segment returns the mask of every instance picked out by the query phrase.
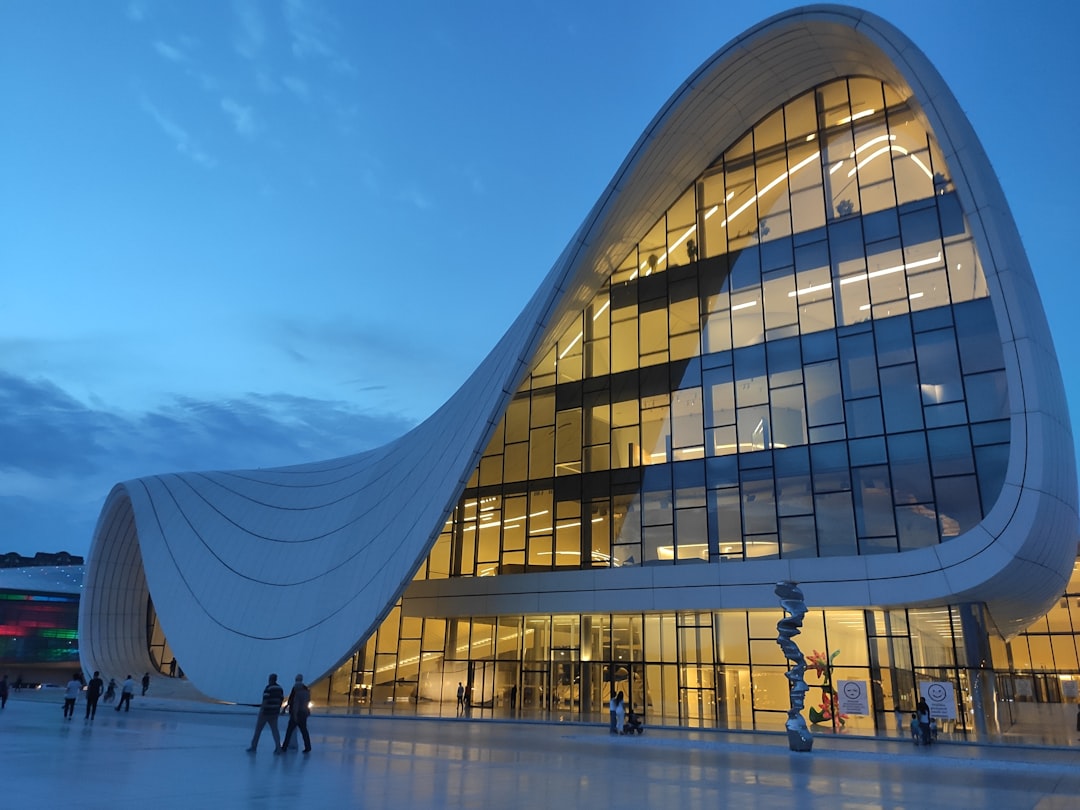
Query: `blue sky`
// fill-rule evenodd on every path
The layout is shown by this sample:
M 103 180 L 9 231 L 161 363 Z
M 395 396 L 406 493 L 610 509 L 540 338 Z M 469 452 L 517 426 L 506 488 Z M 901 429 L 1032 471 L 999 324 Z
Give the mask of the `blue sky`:
M 86 551 L 101 504 L 113 484 L 139 475 L 178 470 L 273 466 L 350 453 L 385 443 L 428 415 L 460 385 L 520 311 L 648 122 L 679 84 L 712 53 L 755 23 L 796 4 L 695 2 L 359 2 L 237 0 L 53 2 L 0 2 L 0 452 L 0 552 Z M 1011 202 L 1055 336 L 1075 424 L 1080 426 L 1079 324 L 1074 314 L 1077 165 L 1078 6 L 1068 3 L 1015 3 L 864 2 L 906 33 L 934 62 L 976 128 Z

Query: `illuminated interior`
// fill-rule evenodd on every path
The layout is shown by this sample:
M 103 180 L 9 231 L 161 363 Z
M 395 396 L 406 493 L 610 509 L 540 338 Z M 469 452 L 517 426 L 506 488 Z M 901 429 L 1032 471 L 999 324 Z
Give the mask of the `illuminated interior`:
M 1004 362 L 979 260 L 940 151 L 909 102 L 877 80 L 853 77 L 814 88 L 776 110 L 726 150 L 660 218 L 521 385 L 418 578 L 480 577 L 572 569 L 894 553 L 944 542 L 979 522 L 1000 492 L 1010 446 Z M 519 706 L 574 716 L 602 715 L 611 688 L 626 688 L 629 702 L 657 722 L 744 728 L 782 728 L 789 695 L 785 663 L 775 641 L 780 611 L 421 618 L 403 616 L 399 603 L 378 631 L 326 685 L 330 699 L 357 704 L 453 702 L 461 681 L 478 707 L 506 708 L 511 685 L 520 686 Z M 922 610 L 812 612 L 799 639 L 803 649 L 838 652 L 832 678 L 858 677 L 873 685 L 876 706 L 911 710 L 918 680 L 965 679 L 962 618 L 955 607 Z M 848 728 L 872 728 L 882 717 L 844 718 Z
M 946 541 L 979 522 L 999 494 L 1008 457 L 1009 427 L 1004 361 L 991 336 L 997 331 L 979 261 L 940 152 L 909 103 L 879 81 L 854 77 L 820 86 L 774 111 L 719 157 L 650 229 L 547 356 L 540 358 L 515 396 L 427 564 L 426 577 L 479 576 L 562 569 L 711 561 L 893 553 Z

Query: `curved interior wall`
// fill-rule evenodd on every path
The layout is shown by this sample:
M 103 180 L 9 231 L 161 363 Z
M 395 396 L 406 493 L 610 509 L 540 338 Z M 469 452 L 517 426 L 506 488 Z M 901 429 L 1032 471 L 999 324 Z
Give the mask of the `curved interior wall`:
M 1009 468 L 999 501 L 978 526 L 940 546 L 892 555 L 642 568 L 482 578 L 455 592 L 448 580 L 414 584 L 418 608 L 452 612 L 455 603 L 510 613 L 557 598 L 567 610 L 668 609 L 700 604 L 714 609 L 771 605 L 772 582 L 797 579 L 812 605 L 909 605 L 913 580 L 923 603 L 986 601 L 999 630 L 1008 635 L 1041 613 L 1064 589 L 1076 550 L 1076 478 L 1064 393 L 1047 325 L 1016 229 L 988 161 L 952 95 L 922 54 L 887 22 L 853 9 L 825 6 L 792 11 L 764 22 L 723 48 L 689 78 L 653 120 L 519 318 L 464 386 L 426 422 L 384 448 L 340 459 L 273 470 L 176 474 L 143 478 L 117 485 L 106 504 L 90 552 L 80 625 L 88 669 L 139 670 L 146 666 L 145 594 L 151 594 L 162 628 L 190 680 L 211 696 L 242 702 L 267 671 L 295 668 L 314 677 L 330 672 L 385 617 L 430 549 L 514 393 L 536 359 L 545 355 L 646 230 L 720 152 L 772 110 L 817 84 L 849 75 L 871 75 L 915 101 L 941 145 L 983 263 L 1006 359 L 1012 424 Z

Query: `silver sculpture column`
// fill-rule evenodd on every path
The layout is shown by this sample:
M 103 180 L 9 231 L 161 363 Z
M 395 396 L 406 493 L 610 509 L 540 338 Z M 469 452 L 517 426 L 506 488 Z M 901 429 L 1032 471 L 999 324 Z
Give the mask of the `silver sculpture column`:
M 800 633 L 803 618 L 807 611 L 803 595 L 796 582 L 777 582 L 774 592 L 779 598 L 786 615 L 777 625 L 779 635 L 777 641 L 786 659 L 794 664 L 785 674 L 790 683 L 790 707 L 786 724 L 790 751 L 812 751 L 813 738 L 801 713 L 804 707 L 805 696 L 809 688 L 805 681 L 806 659 L 793 638 Z

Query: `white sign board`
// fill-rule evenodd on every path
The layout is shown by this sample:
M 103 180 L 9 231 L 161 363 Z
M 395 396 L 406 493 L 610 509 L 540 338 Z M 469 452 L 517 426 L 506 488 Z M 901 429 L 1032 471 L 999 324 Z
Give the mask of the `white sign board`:
M 957 719 L 957 712 L 953 684 L 949 682 L 924 682 L 919 685 L 921 695 L 926 701 L 930 708 L 931 716 L 936 718 L 953 720 Z
M 840 714 L 855 715 L 870 715 L 867 688 L 867 682 L 856 680 L 837 680 L 837 691 L 838 707 Z
M 1080 684 L 1075 680 L 1063 680 L 1061 682 L 1063 696 L 1070 698 L 1075 698 L 1080 697 Z

